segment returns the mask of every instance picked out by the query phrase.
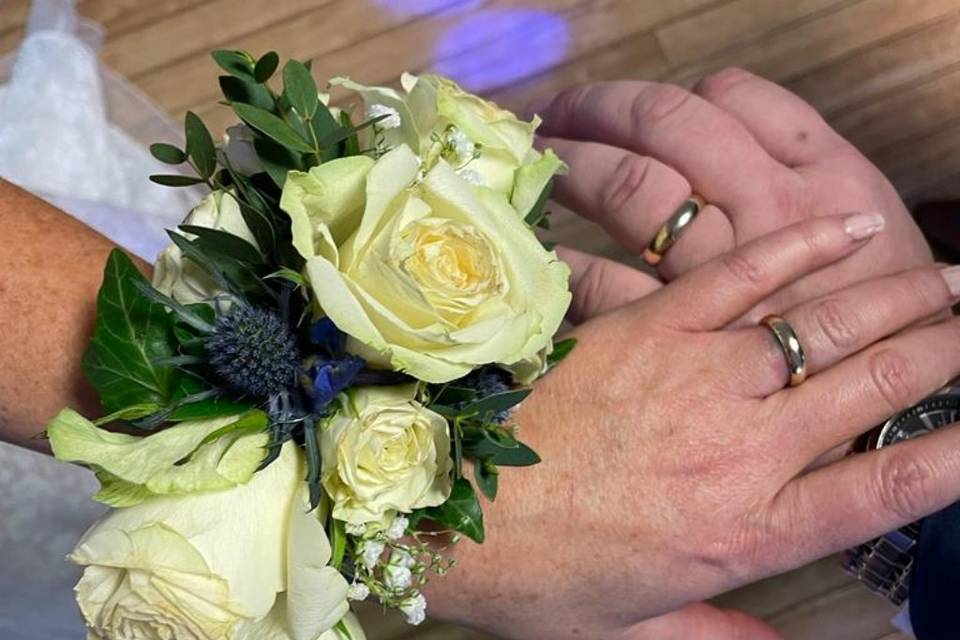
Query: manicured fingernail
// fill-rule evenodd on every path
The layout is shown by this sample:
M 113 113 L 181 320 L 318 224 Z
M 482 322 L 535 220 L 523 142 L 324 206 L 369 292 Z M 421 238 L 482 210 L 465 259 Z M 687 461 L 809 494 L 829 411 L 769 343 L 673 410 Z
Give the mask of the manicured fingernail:
M 960 297 L 960 266 L 949 266 L 944 268 L 940 272 L 948 287 L 952 295 L 955 296 Z
M 845 232 L 855 240 L 862 240 L 873 236 L 880 232 L 885 226 L 885 219 L 881 214 L 875 213 L 862 213 L 849 216 L 845 221 Z

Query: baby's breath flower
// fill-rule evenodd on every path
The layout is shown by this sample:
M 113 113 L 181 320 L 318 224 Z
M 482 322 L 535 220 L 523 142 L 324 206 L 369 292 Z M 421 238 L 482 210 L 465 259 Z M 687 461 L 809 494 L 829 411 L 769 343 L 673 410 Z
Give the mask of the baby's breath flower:
M 358 537 L 362 537 L 366 532 L 367 528 L 367 524 L 357 524 L 345 523 L 345 532 L 350 535 Z
M 390 526 L 385 532 L 385 535 L 388 540 L 394 541 L 400 539 L 405 533 L 409 523 L 408 519 L 402 515 L 398 515 L 394 519 Z
M 366 600 L 370 594 L 370 588 L 363 582 L 354 582 L 348 587 L 347 594 L 347 599 L 354 601 L 361 601 Z
M 481 175 L 476 171 L 469 169 L 465 169 L 458 172 L 459 175 L 468 183 L 475 186 L 484 186 L 484 181 Z
M 384 579 L 384 584 L 390 589 L 397 591 L 401 591 L 407 588 L 411 585 L 413 577 L 411 570 L 404 566 L 388 564 L 383 571 Z
M 476 146 L 461 130 L 454 128 L 449 133 L 447 139 L 450 148 L 455 155 L 458 164 L 464 163 L 472 159 L 476 150 Z
M 360 552 L 362 564 L 367 570 L 371 571 L 376 568 L 383 553 L 385 548 L 385 542 L 374 540 L 370 540 L 362 543 Z
M 382 129 L 393 129 L 401 127 L 402 123 L 399 112 L 395 109 L 385 105 L 379 104 L 370 104 L 366 111 L 367 119 L 372 119 L 384 116 L 384 118 L 376 123 L 376 126 Z
M 389 561 L 389 565 L 399 566 L 409 568 L 414 567 L 417 563 L 415 559 L 406 549 L 397 548 L 392 550 Z
M 425 619 L 425 615 L 427 603 L 425 598 L 421 593 L 417 593 L 402 602 L 399 607 L 406 617 L 407 622 L 412 625 L 420 625 Z

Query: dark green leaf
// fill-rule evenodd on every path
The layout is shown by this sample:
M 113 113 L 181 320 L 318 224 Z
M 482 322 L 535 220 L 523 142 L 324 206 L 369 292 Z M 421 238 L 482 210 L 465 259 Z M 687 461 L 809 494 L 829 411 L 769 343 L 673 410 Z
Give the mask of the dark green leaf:
M 171 330 L 171 318 L 163 306 L 152 302 L 139 291 L 137 283 L 147 284 L 147 280 L 123 251 L 116 249 L 111 252 L 105 268 L 104 280 L 97 298 L 97 317 L 93 336 L 83 361 L 83 369 L 88 379 L 100 394 L 101 403 L 109 413 L 135 405 L 148 404 L 164 405 L 168 403 L 177 380 L 176 369 L 154 365 L 156 359 L 175 355 Z
M 422 510 L 410 521 L 415 522 L 420 519 L 428 519 L 455 531 L 463 533 L 478 543 L 482 543 L 485 538 L 482 510 L 478 499 L 472 486 L 468 480 L 461 478 L 454 482 L 450 497 L 443 505 Z
M 308 153 L 313 151 L 312 147 L 305 142 L 290 125 L 280 118 L 266 110 L 243 103 L 232 103 L 232 107 L 237 115 L 245 122 L 277 142 L 292 150 Z
M 475 428 L 465 429 L 464 437 L 466 441 L 464 445 L 464 455 L 471 459 L 485 459 L 494 457 L 506 449 L 515 449 L 519 447 L 519 443 L 511 433 L 501 427 L 479 429 Z
M 93 425 L 100 426 L 118 421 L 135 420 L 151 414 L 159 410 L 160 406 L 155 403 L 146 403 L 144 404 L 134 405 L 109 414 L 93 421 Z
M 275 107 L 274 99 L 266 87 L 251 80 L 230 76 L 219 76 L 219 82 L 222 93 L 229 103 L 242 103 L 251 105 L 271 112 Z
M 519 446 L 515 448 L 501 449 L 489 459 L 491 462 L 500 466 L 531 466 L 539 463 L 541 459 L 530 447 L 523 443 L 519 443 Z
M 217 64 L 231 75 L 245 79 L 254 80 L 254 67 L 255 61 L 249 53 L 239 50 L 216 50 L 211 53 L 212 57 Z
M 541 244 L 546 251 L 553 251 L 555 247 L 559 244 L 555 241 L 541 241 Z
M 257 433 L 265 430 L 268 423 L 268 417 L 262 410 L 251 409 L 239 416 L 237 420 L 215 430 L 206 436 L 201 443 L 202 444 L 213 442 L 223 436 L 228 434 L 238 432 L 251 433 Z
M 278 67 L 279 61 L 279 55 L 274 51 L 270 51 L 262 56 L 256 63 L 254 69 L 254 78 L 259 83 L 265 83 L 271 77 Z
M 191 111 L 187 111 L 185 118 L 186 152 L 192 161 L 200 176 L 205 179 L 211 177 L 215 171 L 217 163 L 215 146 L 210 133 L 200 118 Z
M 484 416 L 504 411 L 513 407 L 518 404 L 531 393 L 532 389 L 524 388 L 505 392 L 488 396 L 484 398 L 473 402 L 463 407 L 460 411 L 460 415 L 475 415 Z
M 539 224 L 545 216 L 545 207 L 552 189 L 552 181 L 549 181 L 541 192 L 535 204 L 527 214 L 524 221 L 531 226 L 535 226 Z
M 474 474 L 477 485 L 483 494 L 491 501 L 495 500 L 498 490 L 498 484 L 499 472 L 494 463 L 488 461 L 477 461 L 474 465 Z
M 277 186 L 282 189 L 289 171 L 294 170 L 301 170 L 305 168 L 301 159 L 301 154 L 291 151 L 284 146 L 265 138 L 257 138 L 254 142 L 254 147 L 260 160 L 268 174 Z
M 155 143 L 150 145 L 149 149 L 154 158 L 166 164 L 177 165 L 184 163 L 188 156 L 180 149 L 174 145 L 163 143 Z
M 303 430 L 304 444 L 306 456 L 307 468 L 306 482 L 308 487 L 309 497 L 311 510 L 317 507 L 323 494 L 323 490 L 320 482 L 321 466 L 321 458 L 316 430 L 312 419 L 307 419 L 304 423 Z
M 205 180 L 201 178 L 181 175 L 152 175 L 148 178 L 153 182 L 164 186 L 177 187 L 186 187 L 205 183 Z
M 183 252 L 184 256 L 206 272 L 214 280 L 218 287 L 230 293 L 237 294 L 241 293 L 241 287 L 231 275 L 236 275 L 237 271 L 224 268 L 232 266 L 226 261 L 218 260 L 201 250 L 200 246 L 179 233 L 168 230 L 168 235 L 176 246 Z M 173 305 L 168 305 L 168 307 L 178 312 L 178 316 L 185 321 L 190 322 L 189 318 Z
M 342 127 L 326 106 L 320 103 L 311 121 L 311 125 L 318 142 L 319 147 L 323 150 L 323 162 L 335 159 L 341 155 L 340 143 L 349 138 L 352 130 Z
M 193 241 L 203 251 L 209 254 L 227 256 L 247 264 L 258 265 L 263 263 L 263 258 L 258 249 L 242 238 L 223 230 L 191 225 L 180 225 L 180 230 L 197 236 Z
M 349 134 L 345 140 L 344 150 L 343 155 L 348 157 L 360 154 L 360 147 L 357 132 L 353 127 L 350 115 L 346 110 L 340 111 L 340 126 L 348 130 Z
M 477 397 L 477 390 L 467 387 L 459 387 L 451 384 L 443 387 L 439 393 L 431 400 L 431 404 L 435 403 L 440 405 L 451 406 L 472 401 Z
M 170 414 L 168 419 L 175 422 L 205 419 L 235 415 L 251 409 L 251 404 L 237 402 L 221 397 L 213 397 L 202 400 L 181 405 Z
M 551 367 L 560 363 L 573 349 L 576 346 L 577 340 L 576 338 L 568 338 L 555 343 L 552 351 L 547 357 L 547 364 Z
M 309 120 L 313 117 L 319 105 L 319 98 L 316 84 L 310 72 L 303 63 L 295 60 L 290 60 L 284 65 L 283 74 L 284 87 L 283 93 L 293 108 L 305 119 Z

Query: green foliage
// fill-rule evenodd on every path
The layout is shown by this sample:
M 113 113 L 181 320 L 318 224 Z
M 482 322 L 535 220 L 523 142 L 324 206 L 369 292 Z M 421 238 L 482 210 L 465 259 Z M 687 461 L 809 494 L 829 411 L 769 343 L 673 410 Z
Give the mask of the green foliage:
M 172 175 L 150 175 L 149 180 L 160 185 L 172 187 L 186 187 L 205 183 L 204 179 L 196 177 L 171 174 Z
M 274 51 L 270 51 L 262 56 L 256 63 L 254 67 L 254 78 L 257 83 L 266 83 L 274 73 L 278 67 L 279 63 L 279 55 Z
M 483 543 L 485 536 L 482 509 L 473 487 L 468 480 L 461 478 L 454 482 L 450 497 L 445 503 L 437 507 L 415 510 L 410 517 L 410 523 L 413 528 L 422 520 L 429 520 L 452 530 L 465 534 L 477 543 Z
M 550 180 L 541 192 L 536 202 L 526 216 L 525 221 L 531 227 L 535 226 L 549 230 L 549 223 L 547 219 L 549 213 L 546 209 L 546 204 L 549 198 L 552 188 L 553 182 Z
M 553 351 L 547 356 L 547 364 L 549 368 L 557 365 L 564 359 L 566 358 L 576 345 L 578 339 L 574 338 L 568 338 L 554 343 Z
M 330 563 L 333 567 L 339 570 L 342 566 L 347 544 L 347 535 L 345 531 L 345 522 L 330 517 L 330 522 L 328 535 L 329 535 L 332 551 Z
M 474 473 L 476 482 L 482 493 L 491 501 L 495 500 L 498 490 L 498 485 L 499 471 L 494 463 L 489 460 L 479 461 L 474 464 Z
M 173 145 L 164 143 L 155 143 L 149 146 L 150 151 L 154 158 L 166 164 L 177 165 L 184 163 L 187 159 L 187 155 L 184 151 Z
M 102 405 L 109 413 L 126 410 L 133 406 L 152 405 L 164 406 L 171 400 L 179 379 L 175 368 L 154 364 L 158 359 L 173 356 L 175 352 L 171 326 L 171 318 L 163 307 L 144 296 L 136 283 L 148 284 L 146 279 L 123 251 L 115 249 L 110 255 L 105 268 L 104 279 L 97 298 L 97 316 L 93 337 L 83 360 L 83 369 L 87 378 L 99 393 Z
M 254 69 L 255 61 L 253 57 L 247 52 L 239 50 L 216 50 L 211 53 L 212 58 L 220 67 L 231 75 L 242 79 L 251 80 L 255 79 Z
M 283 96 L 305 121 L 312 119 L 317 110 L 320 103 L 316 84 L 312 77 L 310 72 L 303 63 L 295 60 L 290 60 L 284 65 L 283 74 L 284 89 Z
M 185 117 L 186 153 L 199 175 L 206 180 L 214 174 L 217 164 L 216 151 L 212 137 L 202 120 L 194 113 L 188 110 Z
M 229 103 L 239 103 L 248 104 L 271 112 L 275 107 L 275 100 L 267 87 L 254 81 L 232 76 L 219 76 L 219 82 L 222 93 Z
M 264 109 L 252 105 L 240 103 L 233 103 L 231 105 L 238 117 L 250 126 L 284 146 L 303 153 L 310 153 L 313 149 L 289 124 L 279 117 Z

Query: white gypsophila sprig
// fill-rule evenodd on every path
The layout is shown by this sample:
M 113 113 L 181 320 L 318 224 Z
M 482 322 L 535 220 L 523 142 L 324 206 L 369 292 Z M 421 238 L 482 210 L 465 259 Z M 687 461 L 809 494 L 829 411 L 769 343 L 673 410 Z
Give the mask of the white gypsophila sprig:
M 394 591 L 400 592 L 410 587 L 413 581 L 413 574 L 410 568 L 398 565 L 389 564 L 383 569 L 384 583 L 387 588 Z
M 369 540 L 362 543 L 360 551 L 361 561 L 364 566 L 368 571 L 372 571 L 376 568 L 385 549 L 385 543 L 378 540 Z
M 479 172 L 469 169 L 464 169 L 457 172 L 467 183 L 468 183 L 474 186 L 484 186 L 485 184 L 483 178 Z
M 455 164 L 459 165 L 468 162 L 473 159 L 476 151 L 476 146 L 472 140 L 458 128 L 452 128 L 447 137 L 447 146 L 455 157 Z
M 391 541 L 399 540 L 404 535 L 409 524 L 409 520 L 405 516 L 397 515 L 389 527 L 385 530 L 384 534 L 387 539 Z
M 347 598 L 352 601 L 364 601 L 370 596 L 370 589 L 364 582 L 354 582 L 348 587 L 347 594 Z
M 401 116 L 397 110 L 391 107 L 380 104 L 370 104 L 366 110 L 366 115 L 368 120 L 383 117 L 376 124 L 377 127 L 385 130 L 398 128 L 402 126 Z
M 347 534 L 357 537 L 362 537 L 366 534 L 367 530 L 367 524 L 358 524 L 345 523 L 344 529 Z
M 425 597 L 418 592 L 413 595 L 402 602 L 399 607 L 400 611 L 405 615 L 408 623 L 415 626 L 420 624 L 425 620 L 427 603 Z

